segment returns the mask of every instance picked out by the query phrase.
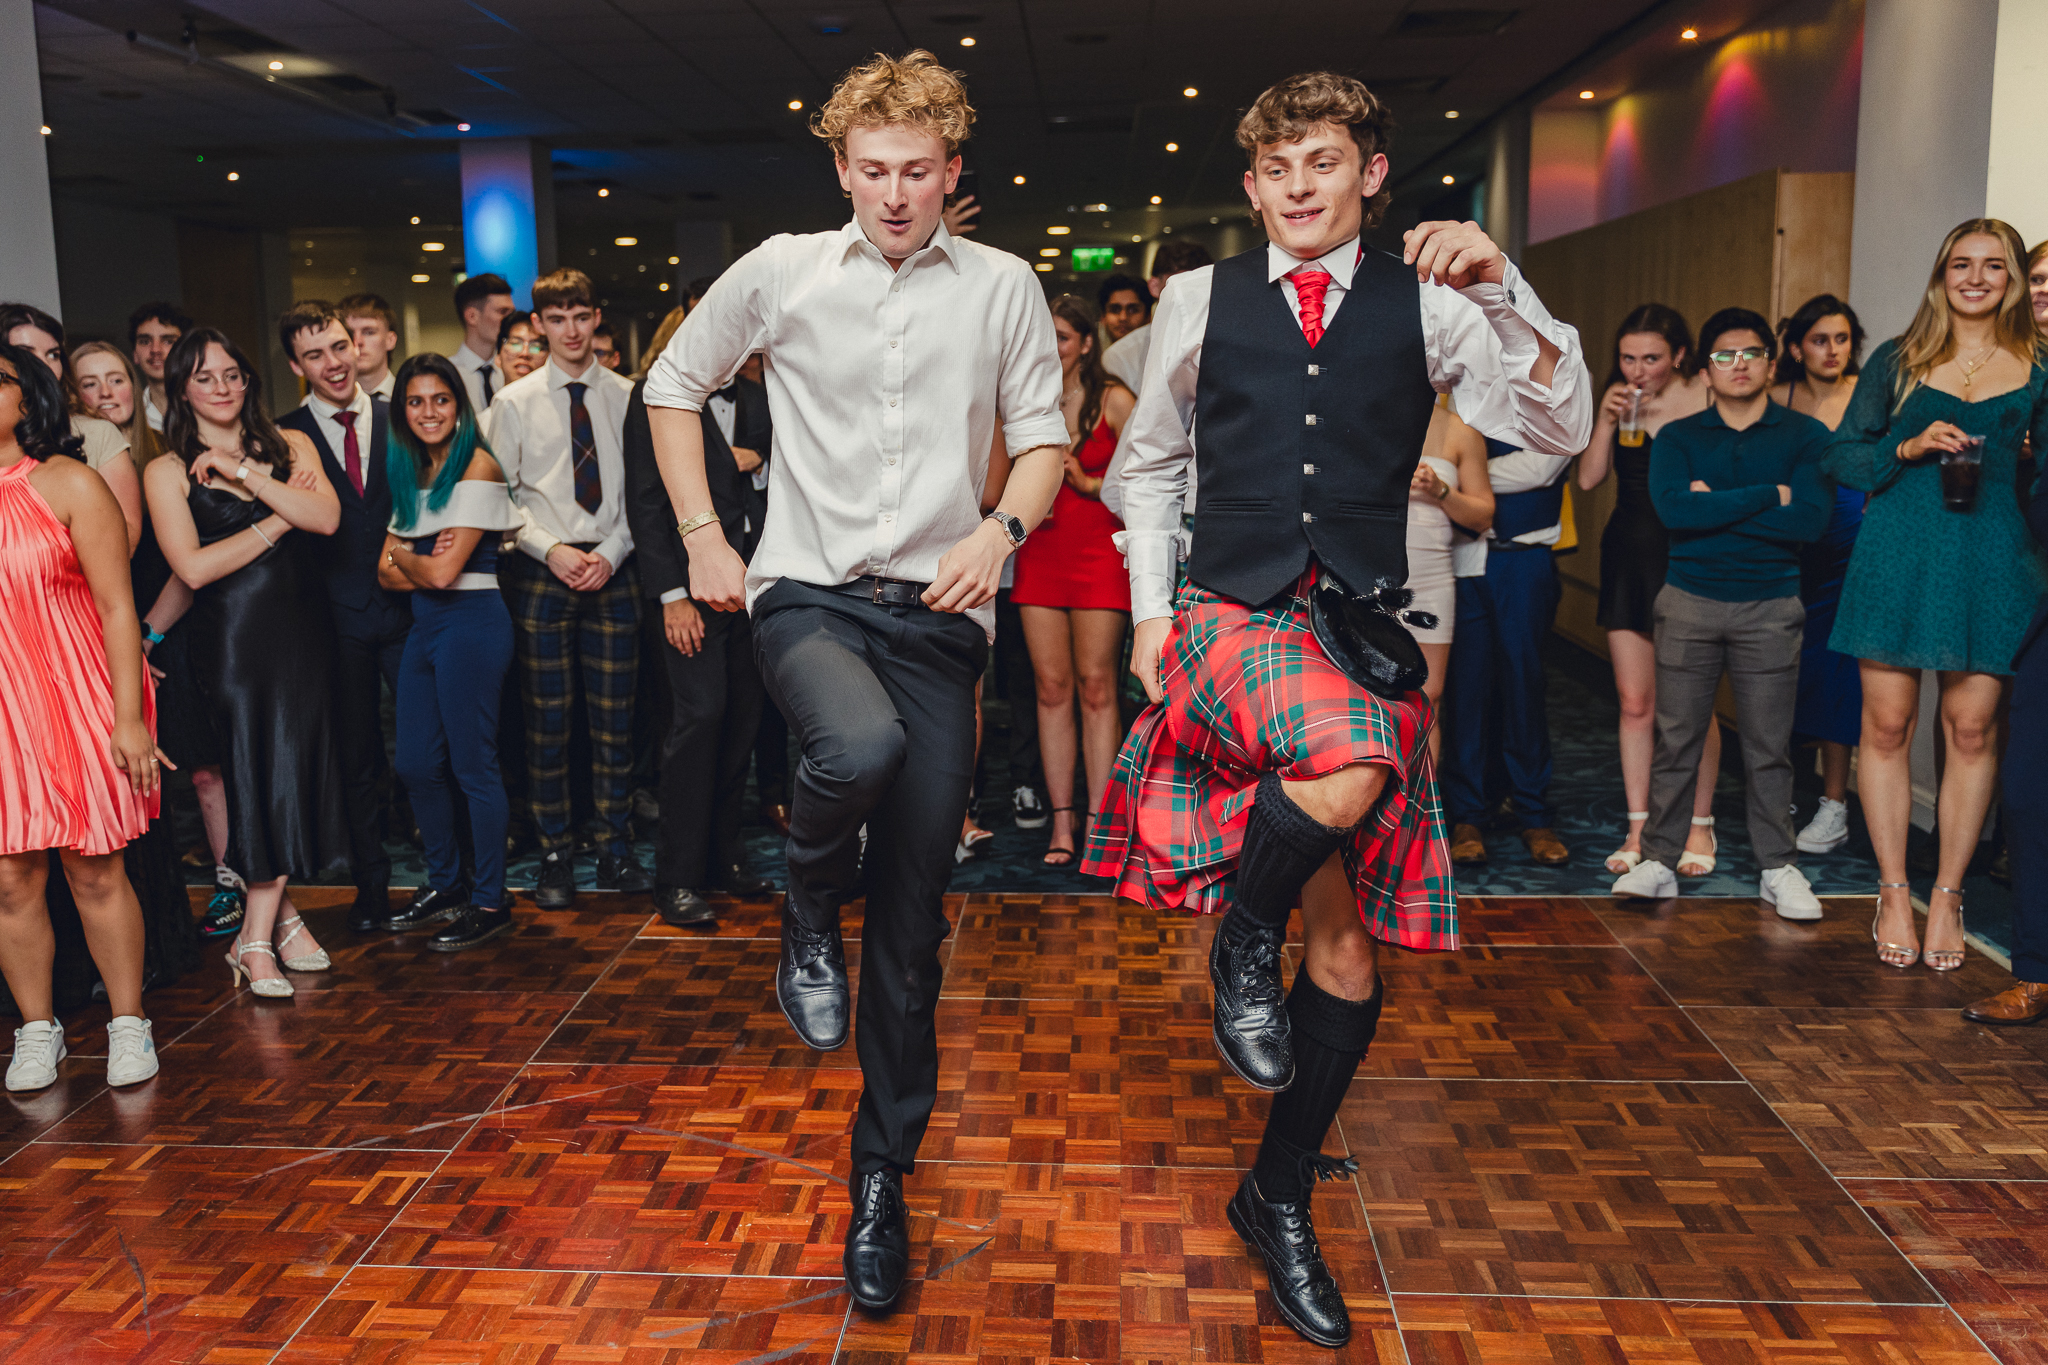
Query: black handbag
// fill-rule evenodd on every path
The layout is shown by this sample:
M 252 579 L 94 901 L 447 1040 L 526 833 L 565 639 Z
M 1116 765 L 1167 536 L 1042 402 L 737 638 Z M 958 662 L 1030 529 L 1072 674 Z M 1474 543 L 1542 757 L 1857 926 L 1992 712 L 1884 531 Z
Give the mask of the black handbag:
M 1428 664 L 1408 625 L 1431 630 L 1440 623 L 1435 613 L 1408 609 L 1413 599 L 1412 591 L 1384 577 L 1377 580 L 1371 594 L 1357 594 L 1322 565 L 1309 598 L 1311 632 L 1330 660 L 1353 681 L 1380 698 L 1395 700 L 1422 687 L 1428 675 Z

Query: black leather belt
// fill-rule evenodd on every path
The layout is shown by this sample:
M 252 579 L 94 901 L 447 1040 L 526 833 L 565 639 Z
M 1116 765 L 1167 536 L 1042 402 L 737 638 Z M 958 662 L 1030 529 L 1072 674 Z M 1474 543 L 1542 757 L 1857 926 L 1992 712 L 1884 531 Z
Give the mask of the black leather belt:
M 869 575 L 857 578 L 849 582 L 831 587 L 830 591 L 863 598 L 883 606 L 923 606 L 922 597 L 930 584 Z

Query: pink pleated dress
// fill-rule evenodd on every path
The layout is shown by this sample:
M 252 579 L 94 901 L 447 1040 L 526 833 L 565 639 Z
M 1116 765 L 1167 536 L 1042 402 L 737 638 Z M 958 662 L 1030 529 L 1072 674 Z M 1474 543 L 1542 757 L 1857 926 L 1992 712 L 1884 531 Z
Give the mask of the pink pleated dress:
M 101 620 L 67 529 L 28 480 L 37 462 L 25 458 L 0 473 L 0 856 L 60 847 L 95 856 L 116 852 L 140 835 L 156 813 L 157 799 L 140 797 L 114 762 L 110 746 L 116 715 Z M 155 733 L 153 690 L 145 677 L 144 720 Z

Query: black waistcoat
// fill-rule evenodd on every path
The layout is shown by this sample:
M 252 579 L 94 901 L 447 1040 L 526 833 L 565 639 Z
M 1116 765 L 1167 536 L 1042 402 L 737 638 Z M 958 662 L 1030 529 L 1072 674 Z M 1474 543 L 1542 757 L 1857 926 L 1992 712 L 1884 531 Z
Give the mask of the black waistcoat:
M 1310 347 L 1278 281 L 1267 280 L 1267 249 L 1263 246 L 1216 264 L 1196 394 L 1197 500 L 1189 574 L 1194 583 L 1250 605 L 1265 602 L 1293 584 L 1313 556 L 1355 589 L 1366 592 L 1383 576 L 1398 584 L 1407 580 L 1405 537 L 1409 483 L 1419 460 L 1435 395 L 1429 381 L 1416 276 L 1397 257 L 1366 250 L 1342 304 L 1318 345 Z

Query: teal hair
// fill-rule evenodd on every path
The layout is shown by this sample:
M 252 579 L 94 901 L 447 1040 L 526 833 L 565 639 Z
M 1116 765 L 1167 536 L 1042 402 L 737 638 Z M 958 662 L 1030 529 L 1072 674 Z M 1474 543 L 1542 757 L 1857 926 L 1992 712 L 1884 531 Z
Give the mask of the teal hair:
M 459 372 L 443 357 L 431 353 L 413 356 L 402 365 L 395 378 L 387 448 L 387 475 L 391 491 L 394 525 L 409 530 L 419 516 L 422 493 L 427 511 L 443 510 L 479 449 L 496 458 L 483 438 Z M 404 412 L 404 398 L 411 378 L 429 374 L 448 386 L 456 398 L 458 411 L 445 462 L 429 488 L 421 489 L 420 475 L 431 461 L 411 429 Z

